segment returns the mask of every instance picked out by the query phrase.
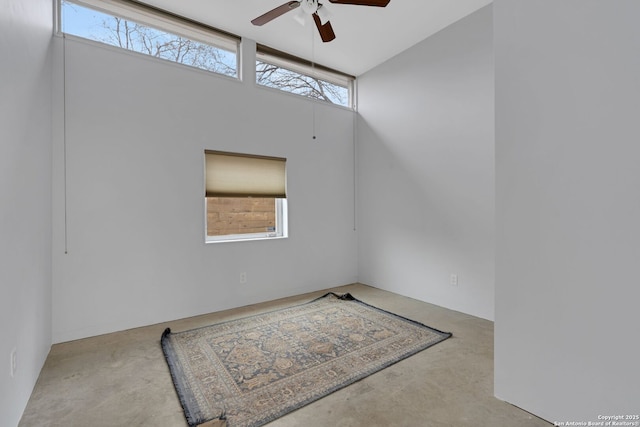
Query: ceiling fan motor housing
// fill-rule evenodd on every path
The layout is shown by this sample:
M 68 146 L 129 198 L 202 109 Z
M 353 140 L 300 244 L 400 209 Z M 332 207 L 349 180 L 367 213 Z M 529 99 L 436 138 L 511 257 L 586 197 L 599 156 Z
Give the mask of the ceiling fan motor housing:
M 335 39 L 335 34 L 329 21 L 330 13 L 318 0 L 291 0 L 267 12 L 251 21 L 253 25 L 261 26 L 280 16 L 297 8 L 300 7 L 300 13 L 294 18 L 304 26 L 305 14 L 313 17 L 313 20 L 319 32 L 323 42 L 329 42 Z M 388 4 L 390 0 L 328 0 L 330 3 L 355 5 L 384 7 Z
M 300 0 L 300 5 L 302 10 L 306 13 L 310 15 L 317 12 L 319 5 L 318 0 Z

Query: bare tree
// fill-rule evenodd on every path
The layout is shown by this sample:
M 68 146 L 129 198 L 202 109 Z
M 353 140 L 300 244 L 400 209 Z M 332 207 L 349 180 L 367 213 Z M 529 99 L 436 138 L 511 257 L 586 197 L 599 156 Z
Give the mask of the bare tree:
M 227 52 L 214 46 L 165 32 L 118 17 L 112 17 L 103 20 L 102 24 L 106 32 L 99 38 L 103 42 L 141 53 L 179 63 L 227 75 L 233 76 L 237 75 L 235 59 L 230 60 Z
M 256 71 L 258 83 L 266 86 L 273 87 L 311 98 L 342 105 L 346 105 L 347 90 L 344 88 L 314 77 L 302 74 L 271 64 L 262 62 L 258 62 Z

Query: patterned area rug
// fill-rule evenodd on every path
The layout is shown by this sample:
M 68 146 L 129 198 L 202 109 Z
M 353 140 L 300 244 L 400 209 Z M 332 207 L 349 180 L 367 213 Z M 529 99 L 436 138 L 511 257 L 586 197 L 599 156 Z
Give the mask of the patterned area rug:
M 416 322 L 371 306 L 348 295 L 329 294 L 308 303 L 267 313 L 173 334 L 168 328 L 163 334 L 161 344 L 189 426 L 224 425 L 225 420 L 229 427 L 256 427 L 267 423 L 450 337 L 451 333 L 445 333 Z

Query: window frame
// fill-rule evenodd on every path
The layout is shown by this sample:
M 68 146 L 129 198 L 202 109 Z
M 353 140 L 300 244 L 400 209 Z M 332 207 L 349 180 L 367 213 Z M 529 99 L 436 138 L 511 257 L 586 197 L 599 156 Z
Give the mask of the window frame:
M 101 13 L 116 17 L 148 27 L 154 30 L 185 38 L 200 43 L 231 53 L 235 56 L 235 76 L 210 70 L 196 66 L 146 54 L 132 49 L 128 49 L 115 45 L 91 38 L 64 32 L 63 26 L 62 7 L 63 0 L 56 0 L 56 12 L 55 21 L 57 34 L 75 37 L 126 51 L 140 54 L 149 57 L 214 74 L 240 80 L 241 76 L 241 61 L 240 48 L 241 38 L 235 35 L 184 17 L 166 11 L 155 7 L 128 0 L 65 0 L 69 3 Z
M 287 175 L 286 162 L 286 158 L 242 153 L 229 152 L 205 149 L 203 161 L 204 179 L 203 185 L 204 203 L 204 235 L 206 244 L 211 243 L 231 242 L 265 240 L 284 239 L 289 237 L 288 222 L 288 203 L 286 187 Z M 211 236 L 208 235 L 208 217 L 207 194 L 209 190 L 207 178 L 207 155 L 214 155 L 214 157 L 226 156 L 262 160 L 276 160 L 284 162 L 284 189 L 282 193 L 283 197 L 276 197 L 267 195 L 255 194 L 252 196 L 227 196 L 223 194 L 210 195 L 210 197 L 231 198 L 237 198 L 241 199 L 255 197 L 275 198 L 275 224 L 276 230 L 257 233 L 251 233 L 231 234 Z

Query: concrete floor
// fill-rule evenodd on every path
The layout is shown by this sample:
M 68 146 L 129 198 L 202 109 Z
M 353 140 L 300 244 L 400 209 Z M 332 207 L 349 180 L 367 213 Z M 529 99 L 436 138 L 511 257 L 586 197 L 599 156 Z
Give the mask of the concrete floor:
M 550 426 L 547 422 L 493 397 L 493 326 L 492 322 L 359 284 L 330 289 L 336 292 L 349 292 L 360 300 L 453 334 L 451 338 L 270 423 L 269 427 L 309 427 L 464 426 Z M 323 291 L 181 320 L 54 345 L 51 350 L 20 423 L 20 427 L 130 426 L 183 427 L 187 425 L 159 344 L 162 331 L 167 327 L 179 331 L 305 302 L 326 293 Z

